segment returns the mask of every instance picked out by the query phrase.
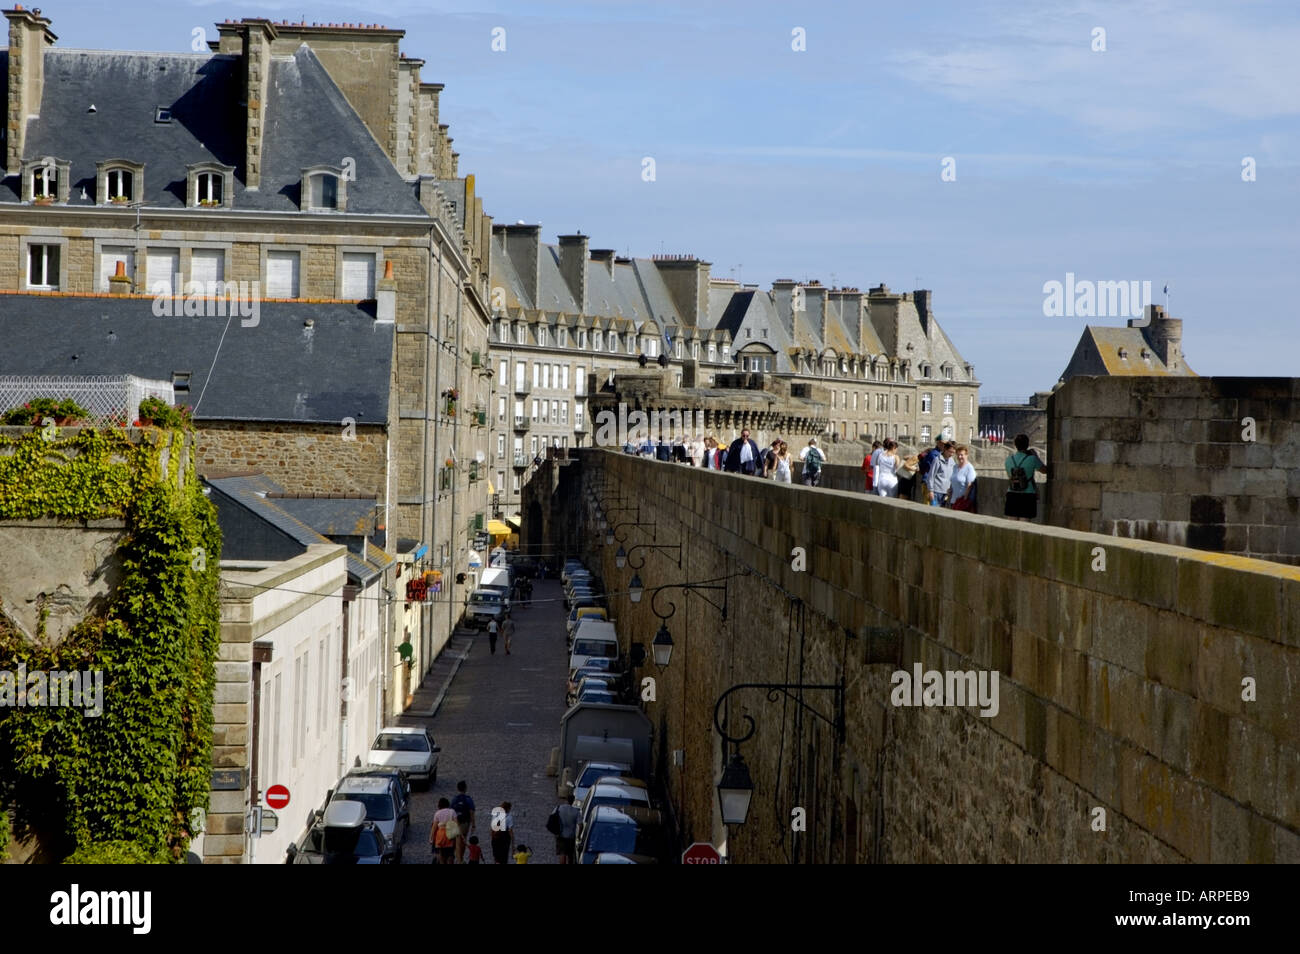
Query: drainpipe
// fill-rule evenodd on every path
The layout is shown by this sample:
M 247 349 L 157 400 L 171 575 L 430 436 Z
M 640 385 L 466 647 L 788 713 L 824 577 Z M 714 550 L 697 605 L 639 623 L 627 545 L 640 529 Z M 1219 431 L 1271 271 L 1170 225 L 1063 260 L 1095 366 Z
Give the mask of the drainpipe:
M 340 718 L 339 777 L 345 775 L 348 769 L 347 753 L 349 698 L 351 688 L 349 678 L 349 646 L 350 604 L 356 597 L 358 590 L 357 586 L 349 584 L 343 587 L 342 618 L 342 637 L 340 679 Z
M 252 661 L 252 715 L 250 745 L 250 787 L 251 791 L 250 806 L 255 809 L 260 803 L 260 724 L 261 666 L 272 661 L 273 651 L 272 644 L 265 642 L 255 642 L 253 646 Z M 255 835 L 246 835 L 249 845 L 248 852 L 249 864 L 255 863 L 255 849 L 259 838 Z
M 459 380 L 462 325 L 461 316 L 462 287 L 460 281 L 460 273 L 458 268 L 457 275 L 456 342 L 454 353 L 455 359 L 453 376 L 453 386 L 459 392 Z M 460 535 L 457 523 L 459 474 L 452 472 L 451 522 L 449 536 L 453 553 L 453 569 L 458 552 L 456 544 Z M 448 605 L 448 634 L 449 640 L 454 627 L 454 601 L 449 598 Z M 451 444 L 454 453 L 459 429 L 459 416 L 451 422 L 452 431 Z

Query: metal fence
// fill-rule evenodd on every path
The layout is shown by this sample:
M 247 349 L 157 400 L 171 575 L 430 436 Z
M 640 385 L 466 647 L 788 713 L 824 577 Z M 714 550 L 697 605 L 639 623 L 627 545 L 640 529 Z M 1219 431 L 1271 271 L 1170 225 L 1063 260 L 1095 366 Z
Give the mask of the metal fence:
M 34 398 L 72 399 L 90 412 L 90 423 L 107 424 L 120 417 L 129 424 L 138 417 L 139 404 L 146 397 L 157 397 L 169 404 L 174 404 L 174 391 L 171 382 L 146 379 L 130 375 L 106 376 L 62 376 L 0 375 L 0 414 L 20 406 Z

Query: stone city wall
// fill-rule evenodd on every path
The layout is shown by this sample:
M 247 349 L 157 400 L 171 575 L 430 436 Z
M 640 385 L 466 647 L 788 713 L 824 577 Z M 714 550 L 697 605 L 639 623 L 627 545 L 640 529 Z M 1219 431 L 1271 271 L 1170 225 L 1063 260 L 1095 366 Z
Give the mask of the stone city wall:
M 1056 526 L 1152 540 L 1300 565 L 1300 379 L 1176 377 L 1124 378 L 1078 377 L 1054 393 L 1049 409 L 1049 454 L 1055 492 L 1049 521 Z
M 722 750 L 713 722 L 715 699 L 738 682 L 845 684 L 846 741 L 837 747 L 832 728 L 786 699 L 752 689 L 732 695 L 731 726 L 737 735 L 747 713 L 757 733 L 741 747 L 756 783 L 749 823 L 734 831 L 729 849 L 737 862 L 780 862 L 795 859 L 822 862 L 1298 862 L 1300 854 L 1300 569 L 1164 545 L 942 511 L 854 493 L 776 484 L 595 450 L 582 450 L 579 464 L 557 468 L 558 492 L 532 498 L 551 505 L 545 522 L 605 578 L 622 640 L 649 645 L 671 601 L 672 662 L 663 672 L 648 663 L 638 674 L 655 678 L 656 696 L 645 708 L 657 727 L 657 768 L 685 843 L 727 840 L 716 809 Z M 984 718 L 976 708 L 891 705 L 891 673 L 919 664 L 926 670 L 999 671 L 997 713 Z M 603 499 L 630 501 L 654 532 L 625 528 L 623 546 L 682 543 L 680 570 L 675 549 L 632 551 L 647 594 L 634 606 L 624 594 L 633 568 L 620 570 L 587 522 L 590 488 Z M 723 592 L 648 591 L 656 585 L 726 579 L 727 619 L 707 599 L 722 604 Z M 832 692 L 807 692 L 806 703 L 833 716 Z M 806 833 L 790 832 L 799 807 L 806 812 Z M 806 569 L 792 567 L 796 546 L 806 555 Z

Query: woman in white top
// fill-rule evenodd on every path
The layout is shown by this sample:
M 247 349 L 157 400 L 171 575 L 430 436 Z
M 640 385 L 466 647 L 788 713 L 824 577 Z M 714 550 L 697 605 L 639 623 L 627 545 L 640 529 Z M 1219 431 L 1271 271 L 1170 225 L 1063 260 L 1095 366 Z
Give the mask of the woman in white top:
M 949 506 L 955 507 L 958 501 L 967 500 L 970 506 L 958 508 L 974 510 L 975 501 L 972 493 L 977 476 L 975 469 L 969 461 L 969 448 L 965 445 L 959 445 L 956 449 L 956 457 L 957 465 L 950 479 Z
M 788 445 L 781 441 L 774 456 L 773 478 L 776 482 L 791 483 L 791 458 L 788 451 Z
M 873 454 L 874 460 L 873 468 L 874 474 L 874 493 L 879 496 L 898 497 L 898 482 L 897 471 L 899 464 L 899 459 L 895 450 L 897 446 L 896 442 L 891 439 L 886 440 L 882 448 Z

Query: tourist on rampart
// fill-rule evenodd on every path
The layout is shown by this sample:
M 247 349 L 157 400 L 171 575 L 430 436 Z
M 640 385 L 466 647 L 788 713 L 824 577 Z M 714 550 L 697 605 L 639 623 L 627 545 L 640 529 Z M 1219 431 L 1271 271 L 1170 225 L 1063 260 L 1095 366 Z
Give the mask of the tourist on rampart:
M 1028 436 L 1022 433 L 1017 435 L 1014 440 L 1016 452 L 1008 457 L 1003 465 L 1011 483 L 1006 494 L 1004 513 L 1008 518 L 1032 521 L 1037 517 L 1038 499 L 1033 475 L 1040 471 L 1045 475 L 1049 474 L 1049 468 L 1029 445 Z

